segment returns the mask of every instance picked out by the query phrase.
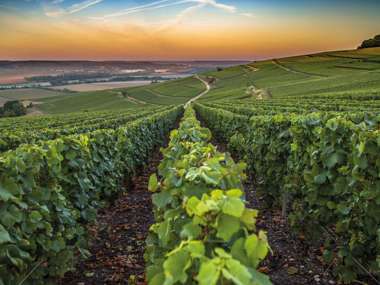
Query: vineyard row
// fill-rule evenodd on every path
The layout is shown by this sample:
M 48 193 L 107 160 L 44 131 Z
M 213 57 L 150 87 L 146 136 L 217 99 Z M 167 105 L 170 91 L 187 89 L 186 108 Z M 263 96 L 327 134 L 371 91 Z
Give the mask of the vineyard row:
M 249 117 L 218 108 L 213 108 L 198 104 L 196 109 L 200 117 L 218 138 L 226 142 L 230 150 L 247 161 L 249 171 L 255 178 L 268 202 L 282 207 L 284 213 L 289 210 L 289 220 L 294 228 L 307 233 L 315 240 L 324 239 L 324 258 L 327 263 L 332 264 L 343 281 L 348 282 L 355 280 L 358 275 L 378 275 L 380 270 L 380 230 L 378 226 L 380 222 L 380 134 L 377 118 L 369 118 L 364 114 L 341 114 L 325 112 L 300 115 L 279 113 L 275 115 Z
M 215 146 L 209 143 L 211 136 L 210 130 L 201 127 L 193 109 L 187 108 L 179 128 L 171 133 L 168 147 L 162 150 L 163 158 L 159 166 L 158 176 L 154 173 L 149 179 L 149 190 L 154 192 L 152 198 L 156 223 L 151 226 L 149 235 L 147 239 L 147 247 L 145 256 L 147 263 L 147 280 L 150 285 L 193 284 L 209 285 L 222 284 L 249 284 L 266 285 L 271 284 L 268 277 L 256 269 L 261 261 L 265 258 L 269 250 L 266 234 L 262 231 L 257 232 L 255 228 L 256 218 L 258 214 L 257 210 L 247 208 L 244 198 L 242 180 L 244 176 L 245 163 L 236 164 L 228 154 L 217 151 Z
M 55 140 L 44 141 L 37 145 L 23 145 L 12 151 L 3 153 L 0 158 L 0 284 L 9 285 L 19 284 L 22 280 L 28 280 L 22 284 L 44 285 L 48 277 L 62 276 L 66 271 L 72 269 L 74 255 L 79 252 L 84 256 L 88 254 L 86 247 L 87 234 L 85 224 L 93 222 L 98 208 L 104 205 L 106 200 L 120 191 L 124 179 L 131 178 L 138 167 L 146 163 L 154 147 L 162 144 L 166 135 L 182 112 L 182 107 L 174 107 L 128 123 L 116 129 L 104 129 L 85 134 L 61 137 Z

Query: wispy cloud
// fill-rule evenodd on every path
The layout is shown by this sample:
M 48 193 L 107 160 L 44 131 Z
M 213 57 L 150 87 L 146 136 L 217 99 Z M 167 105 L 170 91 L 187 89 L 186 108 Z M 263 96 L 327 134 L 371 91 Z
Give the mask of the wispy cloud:
M 204 4 L 212 6 L 216 8 L 218 8 L 232 13 L 236 12 L 237 8 L 234 6 L 224 4 L 216 2 L 215 0 L 194 0 L 194 2 L 204 3 Z
M 178 5 L 188 3 L 193 0 L 182 0 L 173 2 L 169 0 L 163 0 L 159 1 L 156 1 L 149 4 L 134 7 L 121 10 L 121 11 L 109 14 L 99 17 L 89 17 L 92 19 L 101 20 L 105 20 L 111 18 L 119 17 L 137 13 L 139 13 L 151 10 L 155 10 Z
M 256 16 L 254 14 L 250 13 L 240 13 L 240 15 L 246 17 L 250 18 L 254 18 Z
M 90 19 L 101 20 L 105 20 L 110 18 L 119 17 L 142 12 L 160 9 L 172 6 L 177 6 L 185 4 L 194 3 L 195 5 L 187 8 L 178 14 L 176 18 L 182 19 L 187 15 L 192 13 L 193 11 L 206 6 L 211 6 L 234 14 L 238 10 L 235 6 L 223 4 L 218 2 L 215 0 L 182 0 L 176 1 L 164 0 L 160 0 L 162 1 L 157 1 L 147 4 L 133 7 L 125 9 L 115 13 L 105 15 L 101 17 L 93 17 Z
M 45 14 L 50 17 L 56 17 L 76 13 L 88 8 L 97 4 L 103 2 L 103 0 L 87 0 L 80 2 L 74 4 L 65 9 L 56 6 L 59 4 L 65 1 L 63 0 L 54 0 L 50 3 L 54 6 L 50 6 L 45 7 Z
M 70 14 L 78 12 L 85 9 L 102 2 L 104 0 L 86 0 L 88 1 L 79 2 L 81 3 L 74 4 L 70 7 L 68 8 L 67 12 Z
M 200 9 L 204 7 L 207 4 L 201 3 L 194 5 L 187 8 L 183 10 L 178 14 L 177 14 L 175 18 L 171 20 L 169 20 L 158 26 L 157 31 L 162 32 L 160 31 L 166 30 L 174 26 L 176 26 L 183 22 L 184 20 L 190 16 L 195 12 Z

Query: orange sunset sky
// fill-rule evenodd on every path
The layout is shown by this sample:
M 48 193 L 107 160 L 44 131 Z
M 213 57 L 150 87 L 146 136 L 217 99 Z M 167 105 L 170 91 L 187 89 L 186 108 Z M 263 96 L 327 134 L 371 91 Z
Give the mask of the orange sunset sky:
M 48 1 L 30 0 L 4 1 L 0 0 L 0 60 L 35 59 L 62 59 L 113 60 L 176 60 L 229 59 L 257 59 L 290 55 L 328 50 L 349 49 L 355 48 L 364 39 L 380 33 L 380 21 L 376 11 L 380 12 L 380 1 L 265 1 L 243 0 L 236 1 L 210 0 L 183 0 L 139 1 L 89 0 L 85 1 L 53 0 Z

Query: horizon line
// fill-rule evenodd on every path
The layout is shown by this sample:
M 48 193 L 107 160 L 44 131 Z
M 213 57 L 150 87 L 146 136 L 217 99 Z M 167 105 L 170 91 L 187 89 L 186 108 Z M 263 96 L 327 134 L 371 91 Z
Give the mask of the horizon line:
M 137 60 L 131 59 L 0 59 L 0 62 L 219 62 L 223 61 L 230 62 L 243 62 L 247 61 L 248 62 L 253 61 L 253 59 L 177 59 L 135 59 Z
M 349 48 L 345 49 L 341 49 L 321 50 L 313 52 L 304 52 L 296 53 L 288 55 L 280 56 L 264 56 L 256 58 L 242 59 L 180 59 L 0 59 L 0 62 L 223 62 L 221 61 L 230 62 L 249 62 L 269 60 L 275 59 L 286 58 L 301 56 L 312 55 L 330 52 L 336 52 L 353 51 L 358 49 L 356 48 Z

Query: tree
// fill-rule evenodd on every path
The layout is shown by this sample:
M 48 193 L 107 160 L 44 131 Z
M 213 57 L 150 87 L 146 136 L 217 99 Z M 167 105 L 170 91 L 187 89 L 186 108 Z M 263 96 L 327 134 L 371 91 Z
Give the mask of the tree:
M 22 103 L 22 102 L 21 102 L 17 100 L 13 101 L 9 101 L 4 104 L 0 111 L 0 116 L 4 117 L 8 117 L 21 116 L 26 114 L 27 113 L 27 109 L 26 108 Z
M 365 40 L 363 42 L 359 48 L 360 49 L 367 48 L 380 47 L 380 35 L 376 35 L 375 37 L 371 39 Z

